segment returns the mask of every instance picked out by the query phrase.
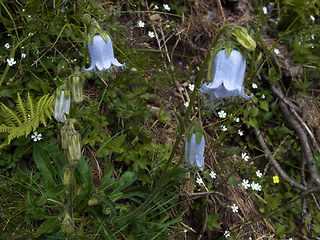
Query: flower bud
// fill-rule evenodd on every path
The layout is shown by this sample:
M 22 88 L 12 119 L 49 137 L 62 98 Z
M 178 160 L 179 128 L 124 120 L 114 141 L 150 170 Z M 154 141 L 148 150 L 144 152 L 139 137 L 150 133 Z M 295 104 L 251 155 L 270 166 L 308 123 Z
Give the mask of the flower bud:
M 65 186 L 69 186 L 71 184 L 73 177 L 73 166 L 68 165 L 64 167 L 63 182 L 63 183 Z
M 71 88 L 71 91 L 73 99 L 76 103 L 80 103 L 83 99 L 83 90 L 84 78 L 80 73 L 80 68 L 78 67 L 76 67 L 74 72 L 71 77 L 70 75 L 69 82 L 69 84 Z
M 70 214 L 66 212 L 61 225 L 61 230 L 66 233 L 68 234 L 72 234 L 74 231 L 74 224 L 73 220 L 70 215 Z
M 80 134 L 75 131 L 73 132 L 71 132 L 70 136 L 69 134 L 68 145 L 68 151 L 69 161 L 71 165 L 76 165 L 78 161 L 81 157 L 81 153 L 80 138 Z
M 88 202 L 89 207 L 90 206 L 97 205 L 99 202 L 99 200 L 95 198 L 91 198 Z
M 235 27 L 234 28 L 232 34 L 241 45 L 245 48 L 250 51 L 252 51 L 256 48 L 256 44 L 254 40 L 250 37 L 246 29 L 242 27 L 237 26 Z

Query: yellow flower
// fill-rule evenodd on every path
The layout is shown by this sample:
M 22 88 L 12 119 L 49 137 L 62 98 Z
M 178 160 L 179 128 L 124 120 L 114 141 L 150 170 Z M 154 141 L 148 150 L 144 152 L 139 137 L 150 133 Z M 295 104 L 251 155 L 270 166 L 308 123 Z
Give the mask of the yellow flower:
M 275 183 L 279 183 L 279 177 L 277 176 L 273 176 L 273 182 Z

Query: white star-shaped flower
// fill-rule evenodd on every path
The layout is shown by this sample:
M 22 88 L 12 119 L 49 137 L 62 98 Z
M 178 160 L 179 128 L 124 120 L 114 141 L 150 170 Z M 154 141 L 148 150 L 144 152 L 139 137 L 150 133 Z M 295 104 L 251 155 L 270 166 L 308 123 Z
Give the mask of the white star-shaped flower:
M 257 87 L 258 89 L 258 85 L 256 83 L 252 83 L 252 88 L 256 89 Z
M 261 174 L 260 170 L 257 170 L 256 173 L 257 177 L 261 178 L 262 176 L 262 172 Z
M 268 12 L 267 7 L 263 7 L 262 9 L 264 14 L 267 14 Z
M 246 153 L 242 153 L 241 156 L 244 161 L 248 161 L 250 158 L 248 154 Z
M 236 122 L 240 122 L 240 118 L 239 117 L 235 117 L 234 120 Z
M 42 139 L 42 135 L 40 132 L 39 134 L 36 132 L 35 131 L 31 137 L 31 140 L 32 138 L 34 142 L 40 141 Z
M 185 102 L 184 105 L 187 109 L 189 106 L 189 102 Z
M 12 66 L 17 63 L 16 62 L 14 59 L 14 58 L 9 58 L 11 59 L 7 59 L 7 62 L 9 66 Z
M 163 4 L 164 9 L 168 11 L 170 11 L 171 8 L 170 7 L 168 4 Z
M 143 21 L 139 20 L 138 23 L 138 27 L 142 28 L 145 27 L 145 23 Z
M 194 84 L 189 84 L 188 87 L 190 90 L 191 91 L 193 91 L 195 86 Z
M 274 51 L 277 56 L 280 52 L 281 51 L 277 48 L 275 48 Z
M 5 48 L 9 49 L 10 48 L 10 44 L 8 43 L 7 43 L 3 46 L 5 46 Z
M 227 131 L 227 127 L 225 125 L 221 125 L 221 130 L 223 131 Z
M 230 236 L 230 231 L 226 230 L 224 233 L 224 237 L 227 238 L 231 237 Z
M 213 180 L 214 179 L 217 177 L 217 174 L 213 171 L 210 172 L 210 176 Z
M 245 135 L 244 134 L 244 133 L 240 128 L 238 131 L 238 135 L 241 136 Z
M 251 186 L 249 182 L 249 180 L 245 179 L 243 179 L 242 184 L 242 186 L 246 189 L 247 189 Z
M 26 56 L 25 52 L 24 54 L 23 52 L 21 55 L 21 58 L 25 58 Z
M 311 20 L 314 22 L 315 22 L 315 17 L 312 15 L 310 15 Z
M 234 204 L 231 206 L 232 212 L 237 213 L 239 209 L 239 207 L 235 204 Z
M 196 182 L 198 185 L 204 185 L 204 183 L 201 177 L 197 177 Z
M 148 35 L 150 38 L 154 38 L 155 36 L 154 32 L 152 31 L 148 31 Z
M 224 110 L 222 110 L 218 112 L 218 116 L 221 118 L 226 118 L 227 114 Z

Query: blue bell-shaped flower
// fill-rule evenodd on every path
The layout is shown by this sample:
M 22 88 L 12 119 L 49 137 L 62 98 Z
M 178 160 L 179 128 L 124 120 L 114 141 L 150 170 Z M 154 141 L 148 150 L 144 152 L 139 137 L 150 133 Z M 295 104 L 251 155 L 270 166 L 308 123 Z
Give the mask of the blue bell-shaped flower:
M 64 122 L 66 121 L 66 117 L 65 114 L 69 114 L 70 106 L 70 94 L 65 92 L 63 89 L 59 94 L 57 94 L 55 102 L 54 114 L 54 118 L 59 122 L 65 123 Z
M 109 36 L 107 34 L 107 42 L 100 36 L 102 35 L 95 35 L 93 38 L 93 44 L 92 46 L 88 40 L 88 47 L 91 57 L 91 61 L 92 61 L 91 65 L 88 69 L 84 69 L 88 71 L 89 71 L 96 67 L 101 71 L 102 70 L 107 70 L 111 67 L 111 63 L 112 64 L 119 67 L 124 65 L 125 64 L 120 64 L 116 58 L 115 59 L 112 44 L 112 42 Z
M 253 97 L 245 94 L 243 85 L 244 77 L 246 66 L 246 60 L 242 56 L 240 52 L 236 50 L 233 50 L 228 58 L 225 50 L 221 50 L 216 54 L 213 65 L 214 63 L 213 81 L 208 84 L 205 83 L 200 90 L 201 92 L 209 94 L 213 99 L 213 97 L 218 98 L 225 97 L 240 96 L 247 99 Z
M 204 166 L 204 157 L 205 143 L 205 139 L 203 135 L 201 136 L 201 140 L 198 144 L 197 140 L 196 135 L 197 134 L 193 133 L 190 139 L 186 138 L 185 147 L 185 156 L 186 162 L 189 167 L 197 167 L 201 170 L 203 170 Z

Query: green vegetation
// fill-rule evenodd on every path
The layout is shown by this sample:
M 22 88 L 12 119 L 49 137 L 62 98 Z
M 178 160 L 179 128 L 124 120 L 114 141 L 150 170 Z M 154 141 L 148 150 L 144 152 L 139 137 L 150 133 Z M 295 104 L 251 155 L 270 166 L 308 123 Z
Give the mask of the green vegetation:
M 319 110 L 320 44 L 320 4 L 319 0 L 231 1 L 151 1 L 134 0 L 112 1 L 39 1 L 17 1 L 1 0 L 0 5 L 0 195 L 0 239 L 146 239 L 300 239 L 317 239 L 320 235 L 320 183 Z M 228 69 L 213 64 L 218 53 L 222 49 L 233 62 Z M 225 74 L 220 87 L 204 91 L 204 83 L 209 88 L 212 81 Z M 246 62 L 244 82 L 240 74 L 244 64 L 244 58 Z M 238 68 L 236 78 L 230 78 L 233 67 Z M 216 98 L 221 92 L 229 97 Z M 236 86 L 229 91 L 227 84 Z

